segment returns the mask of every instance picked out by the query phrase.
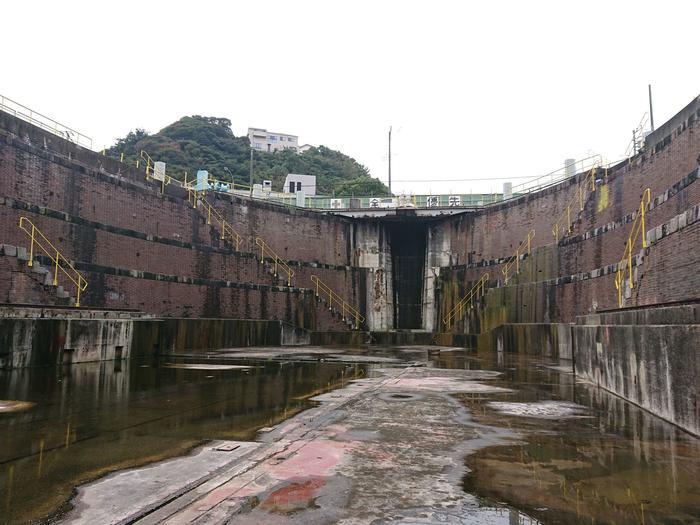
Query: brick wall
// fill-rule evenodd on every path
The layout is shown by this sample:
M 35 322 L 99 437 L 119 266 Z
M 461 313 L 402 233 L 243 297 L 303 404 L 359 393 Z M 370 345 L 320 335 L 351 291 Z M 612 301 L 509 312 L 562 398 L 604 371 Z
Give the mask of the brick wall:
M 332 288 L 356 304 L 365 302 L 357 293 L 364 289 L 364 271 L 349 266 L 352 251 L 347 240 L 352 228 L 348 219 L 285 208 L 240 198 L 210 195 L 209 199 L 244 237 L 239 253 L 219 238 L 220 232 L 216 224 L 208 225 L 202 212 L 192 208 L 182 187 L 168 186 L 162 194 L 160 184 L 147 181 L 141 171 L 72 144 L 0 112 L 0 243 L 28 247 L 29 239 L 17 226 L 20 216 L 26 216 L 35 223 L 86 276 L 90 284 L 83 298 L 84 305 L 114 308 L 135 308 L 165 316 L 213 316 L 280 319 L 317 329 L 345 329 L 345 325 L 325 308 L 315 308 L 310 275 L 317 275 Z M 284 276 L 272 276 L 270 260 L 261 265 L 259 249 L 255 245 L 255 236 L 260 236 L 295 270 L 290 289 Z M 24 302 L 42 301 L 40 296 L 27 293 Z M 20 295 L 15 285 L 12 300 L 17 301 Z

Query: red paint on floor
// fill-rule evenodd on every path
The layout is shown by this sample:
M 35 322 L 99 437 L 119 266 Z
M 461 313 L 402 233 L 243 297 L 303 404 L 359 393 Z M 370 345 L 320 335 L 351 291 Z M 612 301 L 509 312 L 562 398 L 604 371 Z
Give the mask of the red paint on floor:
M 294 482 L 283 487 L 271 493 L 261 504 L 261 508 L 272 512 L 285 513 L 293 512 L 314 506 L 314 501 L 317 496 L 318 490 L 325 485 L 326 481 L 321 478 L 315 478 L 299 482 Z

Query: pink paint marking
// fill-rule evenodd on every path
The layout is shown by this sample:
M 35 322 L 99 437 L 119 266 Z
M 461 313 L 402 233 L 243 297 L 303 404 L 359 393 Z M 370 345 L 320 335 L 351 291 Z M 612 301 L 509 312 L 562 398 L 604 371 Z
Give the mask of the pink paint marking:
M 269 473 L 280 479 L 288 479 L 300 477 L 323 477 L 332 475 L 335 471 L 335 467 L 341 463 L 346 452 L 356 447 L 358 442 L 337 442 L 324 439 L 308 441 L 290 457 L 277 465 L 269 465 Z

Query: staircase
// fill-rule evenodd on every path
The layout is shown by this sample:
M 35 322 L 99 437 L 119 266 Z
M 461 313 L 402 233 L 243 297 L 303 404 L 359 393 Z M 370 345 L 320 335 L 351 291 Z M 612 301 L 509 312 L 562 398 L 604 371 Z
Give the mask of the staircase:
M 34 258 L 32 266 L 28 268 L 28 251 L 26 247 L 17 247 L 12 245 L 4 244 L 0 246 L 0 268 L 3 277 L 0 281 L 0 302 L 20 304 L 37 304 L 63 306 L 75 306 L 77 300 L 61 285 L 53 286 L 53 275 L 51 269 L 43 265 L 39 258 Z

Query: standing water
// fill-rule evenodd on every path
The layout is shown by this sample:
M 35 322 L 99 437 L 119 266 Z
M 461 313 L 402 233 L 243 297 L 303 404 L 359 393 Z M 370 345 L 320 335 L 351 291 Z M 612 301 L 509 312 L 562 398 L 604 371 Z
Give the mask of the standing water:
M 569 363 L 502 353 L 475 353 L 459 349 L 428 350 L 425 346 L 338 351 L 320 349 L 302 354 L 284 349 L 220 352 L 214 360 L 201 358 L 82 364 L 60 369 L 28 369 L 0 372 L 0 417 L 0 523 L 32 523 L 63 511 L 76 485 L 109 472 L 183 454 L 208 439 L 251 440 L 259 428 L 270 426 L 312 405 L 308 398 L 357 377 L 380 376 L 383 368 L 412 365 L 456 369 L 491 370 L 501 373 L 487 381 L 498 388 L 481 393 L 453 394 L 467 409 L 473 424 L 479 428 L 479 444 L 465 458 L 464 491 L 480 498 L 485 508 L 517 509 L 544 523 L 697 523 L 700 512 L 700 440 L 606 392 L 575 380 Z M 504 428 L 510 437 L 504 444 Z

